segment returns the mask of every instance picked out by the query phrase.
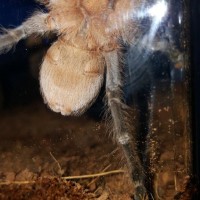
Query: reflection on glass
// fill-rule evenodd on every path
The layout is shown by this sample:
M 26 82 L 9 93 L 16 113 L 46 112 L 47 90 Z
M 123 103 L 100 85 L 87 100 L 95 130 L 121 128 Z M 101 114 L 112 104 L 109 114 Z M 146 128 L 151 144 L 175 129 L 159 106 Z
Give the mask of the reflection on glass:
M 188 30 L 186 30 L 188 19 L 187 7 L 183 7 L 188 3 L 185 1 L 168 1 L 160 0 L 153 3 L 149 3 L 136 13 L 141 26 L 145 26 L 144 31 L 138 38 L 136 44 L 128 48 L 126 60 L 127 66 L 125 69 L 127 76 L 127 80 L 124 88 L 126 99 L 128 104 L 133 104 L 138 116 L 137 134 L 141 142 L 138 143 L 139 149 L 147 153 L 149 157 L 144 156 L 144 153 L 140 153 L 144 164 L 151 171 L 150 176 L 153 180 L 149 185 L 150 189 L 153 182 L 155 199 L 165 199 L 182 198 L 187 195 L 192 196 L 187 187 L 190 183 L 192 174 L 191 145 L 191 137 L 189 95 L 189 61 Z M 146 137 L 147 143 L 144 142 Z

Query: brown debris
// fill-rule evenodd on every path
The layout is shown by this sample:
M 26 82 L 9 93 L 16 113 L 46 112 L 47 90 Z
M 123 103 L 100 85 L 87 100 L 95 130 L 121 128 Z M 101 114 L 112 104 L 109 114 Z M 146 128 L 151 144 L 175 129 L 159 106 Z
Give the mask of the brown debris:
M 52 178 L 44 177 L 36 180 L 34 183 L 22 185 L 17 184 L 3 185 L 0 188 L 0 199 L 9 200 L 9 199 L 16 200 L 22 199 L 25 200 L 36 200 L 53 199 L 72 200 L 92 199 L 94 197 L 91 193 L 87 193 L 87 192 L 80 184 L 70 181 L 65 181 L 61 179 L 57 178 Z

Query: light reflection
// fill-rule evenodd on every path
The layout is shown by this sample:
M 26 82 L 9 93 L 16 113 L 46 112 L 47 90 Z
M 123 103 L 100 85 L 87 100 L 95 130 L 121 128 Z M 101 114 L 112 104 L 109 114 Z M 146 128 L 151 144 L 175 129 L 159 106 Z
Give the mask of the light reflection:
M 160 25 L 163 20 L 164 17 L 166 17 L 168 10 L 168 5 L 166 1 L 164 0 L 160 0 L 158 1 L 150 7 L 142 11 L 140 11 L 138 17 L 142 18 L 146 18 L 147 17 L 152 18 L 151 25 L 149 31 L 146 35 L 146 37 L 143 37 L 143 39 L 142 43 L 149 49 L 154 50 L 155 46 L 154 47 L 154 42 L 155 36 Z
M 158 20 L 161 21 L 162 19 L 166 14 L 168 9 L 167 4 L 164 0 L 160 1 L 151 7 L 147 10 L 147 14 L 152 17 L 154 17 Z
M 168 6 L 165 0 L 161 0 L 159 1 L 152 6 L 146 9 L 143 9 L 138 12 L 137 15 L 138 18 L 152 17 L 157 21 L 161 21 L 163 17 L 167 14 L 168 8 Z
M 182 22 L 182 18 L 181 14 L 179 14 L 178 19 L 179 24 L 183 23 Z

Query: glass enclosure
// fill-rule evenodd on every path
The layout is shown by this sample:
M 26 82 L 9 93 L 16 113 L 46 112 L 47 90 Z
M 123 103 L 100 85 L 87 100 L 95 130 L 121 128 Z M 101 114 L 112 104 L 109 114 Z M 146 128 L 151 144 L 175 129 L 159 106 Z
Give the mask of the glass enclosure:
M 41 65 L 49 48 L 60 37 L 53 32 L 42 37 L 32 34 L 25 39 L 20 40 L 9 52 L 0 49 L 0 176 L 0 199 L 10 199 L 9 195 L 27 199 L 44 199 L 48 196 L 52 199 L 66 197 L 70 199 L 120 199 L 131 199 L 134 194 L 134 186 L 132 186 L 126 163 L 126 159 L 116 141 L 110 117 L 107 117 L 109 108 L 106 98 L 106 70 L 103 75 L 102 87 L 86 112 L 78 117 L 61 115 L 50 110 L 43 100 L 39 84 Z M 123 82 L 121 87 L 124 103 L 129 106 L 127 111 L 130 115 L 129 125 L 136 141 L 136 149 L 145 172 L 145 185 L 150 194 L 149 199 L 192 199 L 194 188 L 192 179 L 193 175 L 192 134 L 191 114 L 192 110 L 191 87 L 190 0 L 126 0 L 127 5 L 138 5 L 131 8 L 127 6 L 127 13 L 120 15 L 126 23 L 126 18 L 131 18 L 134 24 L 132 28 L 126 28 L 130 25 L 125 23 L 125 34 L 118 38 L 121 61 L 120 66 Z M 38 9 L 47 14 L 48 10 L 43 4 L 33 1 L 2 0 L 0 6 L 0 21 L 1 29 L 0 42 L 2 42 L 1 37 L 15 27 L 19 26 Z M 113 4 L 113 12 L 118 9 L 118 1 L 103 1 L 96 2 L 108 5 Z M 67 177 L 75 182 L 62 183 L 62 177 Z M 73 177 L 72 176 L 91 175 L 91 178 Z M 109 171 L 110 175 L 93 175 Z M 87 31 L 87 24 L 82 28 Z M 127 41 L 124 35 L 129 35 Z M 90 17 L 86 23 L 90 24 Z M 104 63 L 105 69 L 109 67 Z M 111 25 L 106 28 L 111 29 Z M 67 188 L 67 192 L 62 188 Z

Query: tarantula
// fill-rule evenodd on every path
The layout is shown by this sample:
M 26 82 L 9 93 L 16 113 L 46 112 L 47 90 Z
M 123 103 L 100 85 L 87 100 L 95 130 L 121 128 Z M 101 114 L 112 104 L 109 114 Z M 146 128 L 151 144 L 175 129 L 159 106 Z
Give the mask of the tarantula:
M 50 0 L 48 1 L 40 0 L 47 8 L 48 12 L 37 11 L 20 26 L 14 29 L 6 30 L 4 34 L 0 36 L 0 53 L 4 53 L 11 49 L 20 40 L 26 38 L 33 34 L 44 35 L 53 32 L 57 34 L 57 39 L 48 50 L 43 61 L 40 72 L 40 84 L 41 90 L 44 100 L 53 111 L 58 112 L 64 115 L 80 115 L 94 102 L 101 88 L 104 78 L 104 74 L 106 74 L 106 91 L 107 101 L 113 121 L 114 127 L 114 137 L 122 149 L 128 164 L 131 177 L 135 187 L 134 197 L 136 200 L 143 199 L 148 199 L 147 190 L 145 186 L 145 170 L 139 157 L 135 139 L 128 125 L 128 121 L 127 106 L 123 103 L 122 86 L 122 77 L 121 73 L 123 66 L 122 57 L 124 44 L 129 45 L 135 43 L 140 32 L 140 27 L 138 26 L 136 17 L 133 12 L 138 9 L 145 0 Z

